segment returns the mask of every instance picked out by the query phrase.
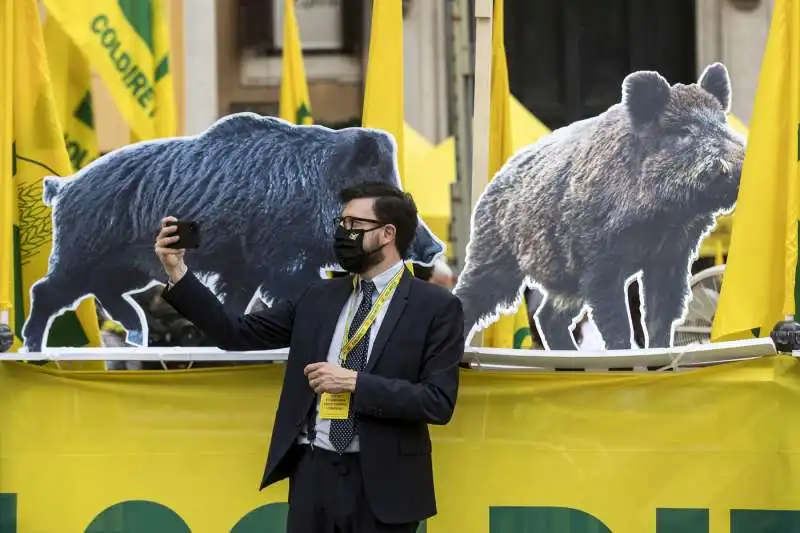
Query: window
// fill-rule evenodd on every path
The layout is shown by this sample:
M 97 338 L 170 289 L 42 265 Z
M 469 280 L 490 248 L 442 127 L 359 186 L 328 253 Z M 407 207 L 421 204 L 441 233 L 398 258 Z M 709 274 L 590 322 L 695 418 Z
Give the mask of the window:
M 670 83 L 695 81 L 695 0 L 605 0 L 601 2 L 594 0 L 505 0 L 505 36 L 511 91 L 527 108 L 552 129 L 601 113 L 621 98 L 621 83 L 626 75 L 636 70 L 657 69 Z
M 363 40 L 363 8 L 361 0 L 295 0 L 295 8 L 302 45 L 305 53 L 318 54 L 360 54 Z M 282 50 L 284 0 L 238 0 L 238 43 L 240 53 L 271 56 L 280 54 Z
M 296 0 L 295 11 L 302 45 L 305 51 L 337 51 L 343 49 L 342 24 L 338 22 L 342 20 L 342 0 Z M 285 1 L 273 1 L 273 47 L 278 50 L 282 49 Z

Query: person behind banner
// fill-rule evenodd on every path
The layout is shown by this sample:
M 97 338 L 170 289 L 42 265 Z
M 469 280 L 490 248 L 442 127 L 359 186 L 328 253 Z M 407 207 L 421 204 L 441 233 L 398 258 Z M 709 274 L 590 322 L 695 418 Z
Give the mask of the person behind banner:
M 14 340 L 14 336 L 12 331 L 6 324 L 0 323 L 0 353 L 4 353 L 11 349 Z
M 341 192 L 344 209 L 336 221 L 333 246 L 339 265 L 349 272 L 349 276 L 317 281 L 290 302 L 278 302 L 268 309 L 238 317 L 227 316 L 218 299 L 187 269 L 183 251 L 168 247 L 177 241 L 173 217 L 164 217 L 155 250 L 168 276 L 164 299 L 224 349 L 233 351 L 291 348 L 260 489 L 288 477 L 289 483 L 288 533 L 340 532 L 345 533 L 390 532 L 414 532 L 420 522 L 436 514 L 429 424 L 444 425 L 453 417 L 459 385 L 459 364 L 464 354 L 463 313 L 460 301 L 445 289 L 414 278 L 403 265 L 419 220 L 412 196 L 384 183 L 370 181 Z

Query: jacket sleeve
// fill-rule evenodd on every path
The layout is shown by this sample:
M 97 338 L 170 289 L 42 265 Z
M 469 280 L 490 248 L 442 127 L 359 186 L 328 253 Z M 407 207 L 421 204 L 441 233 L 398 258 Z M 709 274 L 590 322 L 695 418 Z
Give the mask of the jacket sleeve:
M 459 383 L 459 365 L 464 355 L 463 311 L 460 299 L 451 297 L 431 322 L 427 337 L 419 383 L 414 383 L 400 379 L 393 379 L 363 372 L 358 374 L 355 391 L 353 395 L 354 409 L 357 413 L 377 418 L 393 419 L 441 425 L 448 423 L 452 417 L 456 402 Z
M 265 350 L 284 348 L 289 346 L 295 317 L 295 302 L 277 302 L 269 309 L 236 317 L 230 316 L 224 309 L 222 304 L 211 291 L 198 280 L 192 272 L 187 272 L 176 284 L 163 292 L 162 297 L 182 315 L 193 323 L 202 331 L 211 338 L 220 349 L 234 351 Z

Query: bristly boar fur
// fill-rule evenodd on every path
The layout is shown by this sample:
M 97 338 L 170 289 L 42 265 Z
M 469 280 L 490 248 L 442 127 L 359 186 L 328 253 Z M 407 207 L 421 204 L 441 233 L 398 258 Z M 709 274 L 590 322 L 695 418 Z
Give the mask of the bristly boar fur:
M 335 217 L 340 214 L 340 190 L 364 181 L 381 179 L 398 187 L 395 141 L 385 132 L 359 127 L 336 131 L 320 126 L 295 126 L 275 118 L 243 113 L 224 117 L 200 135 L 138 143 L 103 156 L 68 179 L 47 178 L 44 184 L 44 201 L 53 207 L 53 246 L 47 275 L 32 287 L 32 310 L 22 333 L 27 351 L 39 351 L 50 319 L 88 294 L 94 295 L 111 316 L 129 331 L 129 340 L 147 342 L 146 322 L 128 293 L 166 278 L 153 250 L 161 218 L 167 215 L 201 222 L 201 248 L 186 252 L 187 265 L 201 275 L 216 276 L 215 289 L 230 314 L 242 314 L 259 288 L 267 298 L 289 298 L 320 277 L 320 270 L 335 263 L 332 246 Z M 443 250 L 443 246 L 420 220 L 410 259 L 429 265 Z
M 480 198 L 473 215 L 465 267 L 455 290 L 465 309 L 465 335 L 492 322 L 498 314 L 516 308 L 525 284 L 540 290 L 546 297 L 535 318 L 547 349 L 576 349 L 571 329 L 583 311 L 588 310 L 609 349 L 631 348 L 632 332 L 625 293 L 627 283 L 640 277 L 647 346 L 670 347 L 675 323 L 681 319 L 688 304 L 690 265 L 704 236 L 712 229 L 718 215 L 732 211 L 736 202 L 746 141 L 727 124 L 731 98 L 731 85 L 726 67 L 718 62 L 706 68 L 696 84 L 670 86 L 657 72 L 641 71 L 628 75 L 622 85 L 622 101 L 598 116 L 559 129 L 516 154 L 499 171 Z

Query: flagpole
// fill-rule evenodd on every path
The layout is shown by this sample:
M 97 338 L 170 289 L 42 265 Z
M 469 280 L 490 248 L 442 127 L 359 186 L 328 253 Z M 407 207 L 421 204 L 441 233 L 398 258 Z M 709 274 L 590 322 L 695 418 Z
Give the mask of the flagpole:
M 471 193 L 470 203 L 473 211 L 478 199 L 488 184 L 489 132 L 490 124 L 491 72 L 492 44 L 492 28 L 493 6 L 492 0 L 475 0 L 475 56 L 473 122 L 472 140 L 473 144 L 472 154 Z
M 2 26 L 0 33 L 0 54 L 3 60 L 1 70 L 4 83 L 0 91 L 0 108 L 2 115 L 0 119 L 0 187 L 0 257 L 0 323 L 10 325 L 10 312 L 14 305 L 14 281 L 15 277 L 14 254 L 14 211 L 16 207 L 12 172 L 14 155 L 13 150 L 13 84 L 14 72 L 13 68 L 14 38 L 14 4 L 10 0 L 0 3 Z
M 470 203 L 471 207 L 470 213 L 474 212 L 475 205 L 488 183 L 491 84 L 492 34 L 493 0 L 475 0 L 474 8 L 475 26 L 475 53 L 473 114 L 472 137 L 472 162 Z M 483 336 L 481 332 L 475 332 L 470 343 L 474 346 L 483 346 Z

